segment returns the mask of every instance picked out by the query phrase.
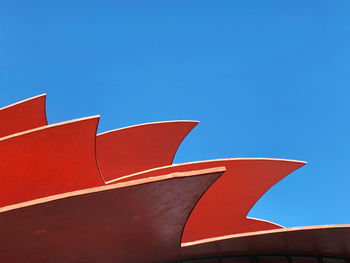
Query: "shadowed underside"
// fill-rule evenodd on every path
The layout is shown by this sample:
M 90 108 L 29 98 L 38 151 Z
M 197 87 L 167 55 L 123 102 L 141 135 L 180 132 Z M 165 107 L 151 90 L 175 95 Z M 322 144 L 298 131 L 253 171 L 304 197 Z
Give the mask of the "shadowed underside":
M 288 228 L 266 221 L 246 217 L 249 211 L 260 197 L 281 179 L 305 164 L 305 162 L 290 160 L 254 158 L 223 159 L 171 165 L 177 149 L 184 138 L 199 123 L 194 121 L 173 121 L 143 124 L 119 129 L 96 135 L 99 117 L 95 116 L 51 125 L 47 125 L 44 94 L 0 109 L 1 124 L 0 137 L 0 262 L 18 263 L 23 262 L 35 263 L 40 262 L 157 263 L 175 260 L 226 255 L 283 254 L 316 255 L 350 257 L 350 225 Z
M 246 218 L 249 211 L 260 197 L 275 184 L 283 178 L 292 172 L 305 164 L 305 162 L 288 160 L 268 159 L 224 159 L 173 165 L 154 169 L 119 179 L 107 183 L 120 182 L 155 176 L 163 173 L 180 172 L 196 169 L 204 169 L 217 166 L 226 166 L 226 172 L 205 194 L 198 203 L 188 219 L 183 235 L 182 242 L 191 242 L 195 240 L 220 236 L 224 235 L 280 228 L 282 226 L 266 221 Z
M 316 255 L 341 257 L 350 258 L 350 225 L 329 225 L 327 226 L 299 227 L 264 231 L 224 236 L 195 242 L 188 244 L 180 250 L 178 255 L 173 259 L 185 258 L 204 257 L 218 255 L 230 255 L 279 254 L 310 255 Z
M 224 171 L 224 167 L 218 167 L 213 169 L 177 174 L 171 174 L 155 178 L 121 184 L 116 184 L 83 191 L 77 195 L 70 193 L 54 201 L 41 200 L 20 208 L 13 207 L 8 211 L 0 212 L 0 262 L 25 262 L 29 263 L 40 262 L 99 262 L 103 263 L 112 262 L 134 263 L 147 262 L 160 262 L 168 260 L 174 249 L 180 248 L 180 242 L 182 230 L 189 213 L 202 194 Z

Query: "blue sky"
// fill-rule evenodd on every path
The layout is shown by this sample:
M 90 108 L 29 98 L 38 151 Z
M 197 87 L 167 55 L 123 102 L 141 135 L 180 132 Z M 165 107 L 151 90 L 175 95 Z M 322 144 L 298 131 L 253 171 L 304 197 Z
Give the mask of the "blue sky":
M 192 119 L 201 121 L 180 147 L 174 162 L 234 157 L 266 157 L 305 160 L 308 164 L 286 178 L 268 192 L 250 212 L 250 216 L 270 220 L 288 227 L 293 226 L 350 223 L 350 168 L 349 164 L 350 152 L 350 88 L 350 1 L 336 1 L 158 1 L 34 1 L 1 0 L 0 5 L 0 107 L 42 93 L 47 93 L 47 110 L 49 123 L 100 114 L 99 132 L 140 123 L 167 120 Z

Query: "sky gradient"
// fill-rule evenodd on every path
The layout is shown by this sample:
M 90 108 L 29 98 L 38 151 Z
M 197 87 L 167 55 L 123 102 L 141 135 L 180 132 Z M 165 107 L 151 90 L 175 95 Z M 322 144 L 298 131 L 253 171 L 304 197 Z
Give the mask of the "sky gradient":
M 309 163 L 284 179 L 261 198 L 248 216 L 269 220 L 288 227 L 295 226 L 350 223 L 350 165 L 350 123 L 350 1 L 344 1 L 169 1 L 103 1 L 99 0 L 71 1 L 31 1 L 1 0 L 0 5 L 0 107 L 43 93 L 47 93 L 47 111 L 49 124 L 97 114 L 101 115 L 99 132 L 140 123 L 168 120 L 199 120 L 200 123 L 181 145 L 175 159 L 175 163 L 199 160 L 238 157 L 262 157 L 304 160 Z

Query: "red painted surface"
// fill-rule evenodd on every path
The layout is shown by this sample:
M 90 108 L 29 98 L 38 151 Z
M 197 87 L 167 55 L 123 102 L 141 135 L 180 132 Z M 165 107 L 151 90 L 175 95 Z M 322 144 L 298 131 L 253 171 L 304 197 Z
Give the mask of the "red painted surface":
M 0 133 L 0 137 L 8 136 L 8 135 L 39 127 L 42 126 L 47 125 L 45 106 L 46 95 L 43 94 L 8 106 L 0 109 L 0 120 L 1 126 Z
M 103 184 L 96 162 L 95 151 L 95 136 L 99 117 L 92 117 L 58 124 L 46 126 L 11 136 L 0 138 L 0 180 L 1 184 L 0 199 L 0 207 L 60 193 L 81 189 Z
M 226 159 L 220 160 L 207 161 L 176 165 L 161 168 L 126 178 L 120 181 L 125 181 L 154 176 L 164 173 L 175 172 L 198 169 L 203 169 L 218 166 L 226 166 L 226 172 L 205 194 L 198 203 L 188 219 L 184 230 L 182 242 L 189 242 L 202 239 L 231 234 L 264 230 L 280 228 L 280 226 L 270 222 L 254 219 L 245 218 L 249 211 L 260 197 L 275 184 L 283 178 L 298 168 L 304 165 L 304 162 L 296 161 L 272 159 Z
M 207 257 L 221 255 L 288 254 L 350 257 L 350 225 L 307 227 L 285 229 L 271 222 L 246 217 L 249 211 L 260 197 L 277 182 L 306 163 L 297 161 L 272 159 L 225 159 L 174 165 L 170 165 L 181 142 L 198 122 L 178 121 L 144 124 L 120 129 L 95 136 L 99 117 L 91 117 L 47 126 L 45 107 L 45 95 L 40 95 L 0 109 L 1 124 L 0 137 L 0 262 L 41 262 L 152 263 L 187 258 Z M 105 185 L 97 164 L 96 155 L 105 180 L 110 184 Z M 266 263 L 272 259 L 265 258 Z
M 170 165 L 180 144 L 186 136 L 198 123 L 194 121 L 170 121 L 168 122 L 162 122 L 145 124 L 128 127 L 104 133 L 97 136 L 97 157 L 102 175 L 106 182 L 126 175 L 161 166 Z
M 249 211 L 261 196 L 280 180 L 304 164 L 303 162 L 280 160 L 238 160 L 234 161 L 223 162 L 227 170 L 222 177 L 207 192 L 196 206 L 188 220 L 183 234 L 183 238 L 182 242 L 188 242 L 200 239 L 224 235 L 279 228 L 280 226 L 269 222 L 246 218 Z
M 185 247 L 178 251 L 178 255 L 174 255 L 173 259 L 202 257 L 228 254 L 231 255 L 247 255 L 262 254 L 266 255 L 270 254 L 307 255 L 318 255 L 350 258 L 350 225 L 333 225 L 327 226 L 303 227 L 280 229 L 247 234 L 243 234 L 239 237 L 228 237 L 201 244 Z
M 97 192 L 87 189 L 85 194 L 78 195 L 33 205 L 0 213 L 0 262 L 23 263 L 53 262 L 78 263 L 82 262 L 107 263 L 118 262 L 123 263 L 164 262 L 179 249 L 182 230 L 187 217 L 192 208 L 203 193 L 223 172 L 206 173 L 206 174 L 169 179 L 146 183 L 144 182 L 119 188 L 118 184 L 102 186 Z

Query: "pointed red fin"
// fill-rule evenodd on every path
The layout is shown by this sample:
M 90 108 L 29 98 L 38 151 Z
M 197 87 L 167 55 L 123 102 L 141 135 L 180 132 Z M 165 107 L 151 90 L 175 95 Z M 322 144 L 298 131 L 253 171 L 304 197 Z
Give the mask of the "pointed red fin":
M 246 218 L 249 211 L 258 199 L 275 184 L 283 178 L 292 172 L 305 164 L 305 162 L 289 160 L 254 158 L 238 158 L 236 159 L 228 159 L 205 161 L 173 165 L 149 170 L 120 178 L 106 183 L 113 183 L 129 181 L 158 175 L 167 172 L 182 172 L 187 170 L 211 168 L 217 166 L 226 166 L 226 171 L 220 179 L 212 186 L 207 191 L 194 208 L 187 222 L 184 230 L 182 242 L 191 242 L 196 240 L 231 234 L 280 228 L 281 226 L 267 221 L 255 219 Z
M 180 248 L 180 240 L 184 224 L 191 210 L 201 196 L 208 188 L 224 171 L 223 166 L 212 169 L 189 171 L 185 173 L 167 174 L 158 177 L 148 178 L 138 181 L 109 185 L 87 189 L 41 199 L 26 205 L 16 205 L 9 209 L 0 211 L 0 254 L 1 262 L 63 262 L 67 263 L 86 262 L 118 262 L 122 263 L 151 262 L 165 262 L 167 258 L 177 255 Z
M 305 164 L 304 162 L 284 160 L 264 159 L 241 160 L 233 161 L 225 161 L 226 172 L 205 194 L 195 207 L 187 222 L 184 230 L 182 243 L 225 235 L 281 228 L 279 225 L 266 221 L 246 217 L 249 211 L 261 196 L 280 180 L 292 172 Z
M 123 128 L 97 135 L 96 145 L 97 157 L 102 175 L 106 182 L 126 175 L 161 166 L 170 165 L 180 144 L 186 136 L 199 122 L 194 121 L 170 121 L 166 122 L 161 122 L 144 124 Z
M 1 126 L 0 133 L 0 137 L 8 136 L 8 135 L 39 127 L 47 125 L 45 106 L 46 94 L 42 94 L 16 103 L 5 107 L 0 109 L 0 120 Z
M 0 180 L 1 184 L 0 199 L 0 207 L 6 206 L 69 191 L 78 190 L 103 184 L 97 165 L 95 151 L 95 139 L 97 126 L 99 117 L 90 117 L 72 121 L 50 125 L 4 137 L 0 139 Z

